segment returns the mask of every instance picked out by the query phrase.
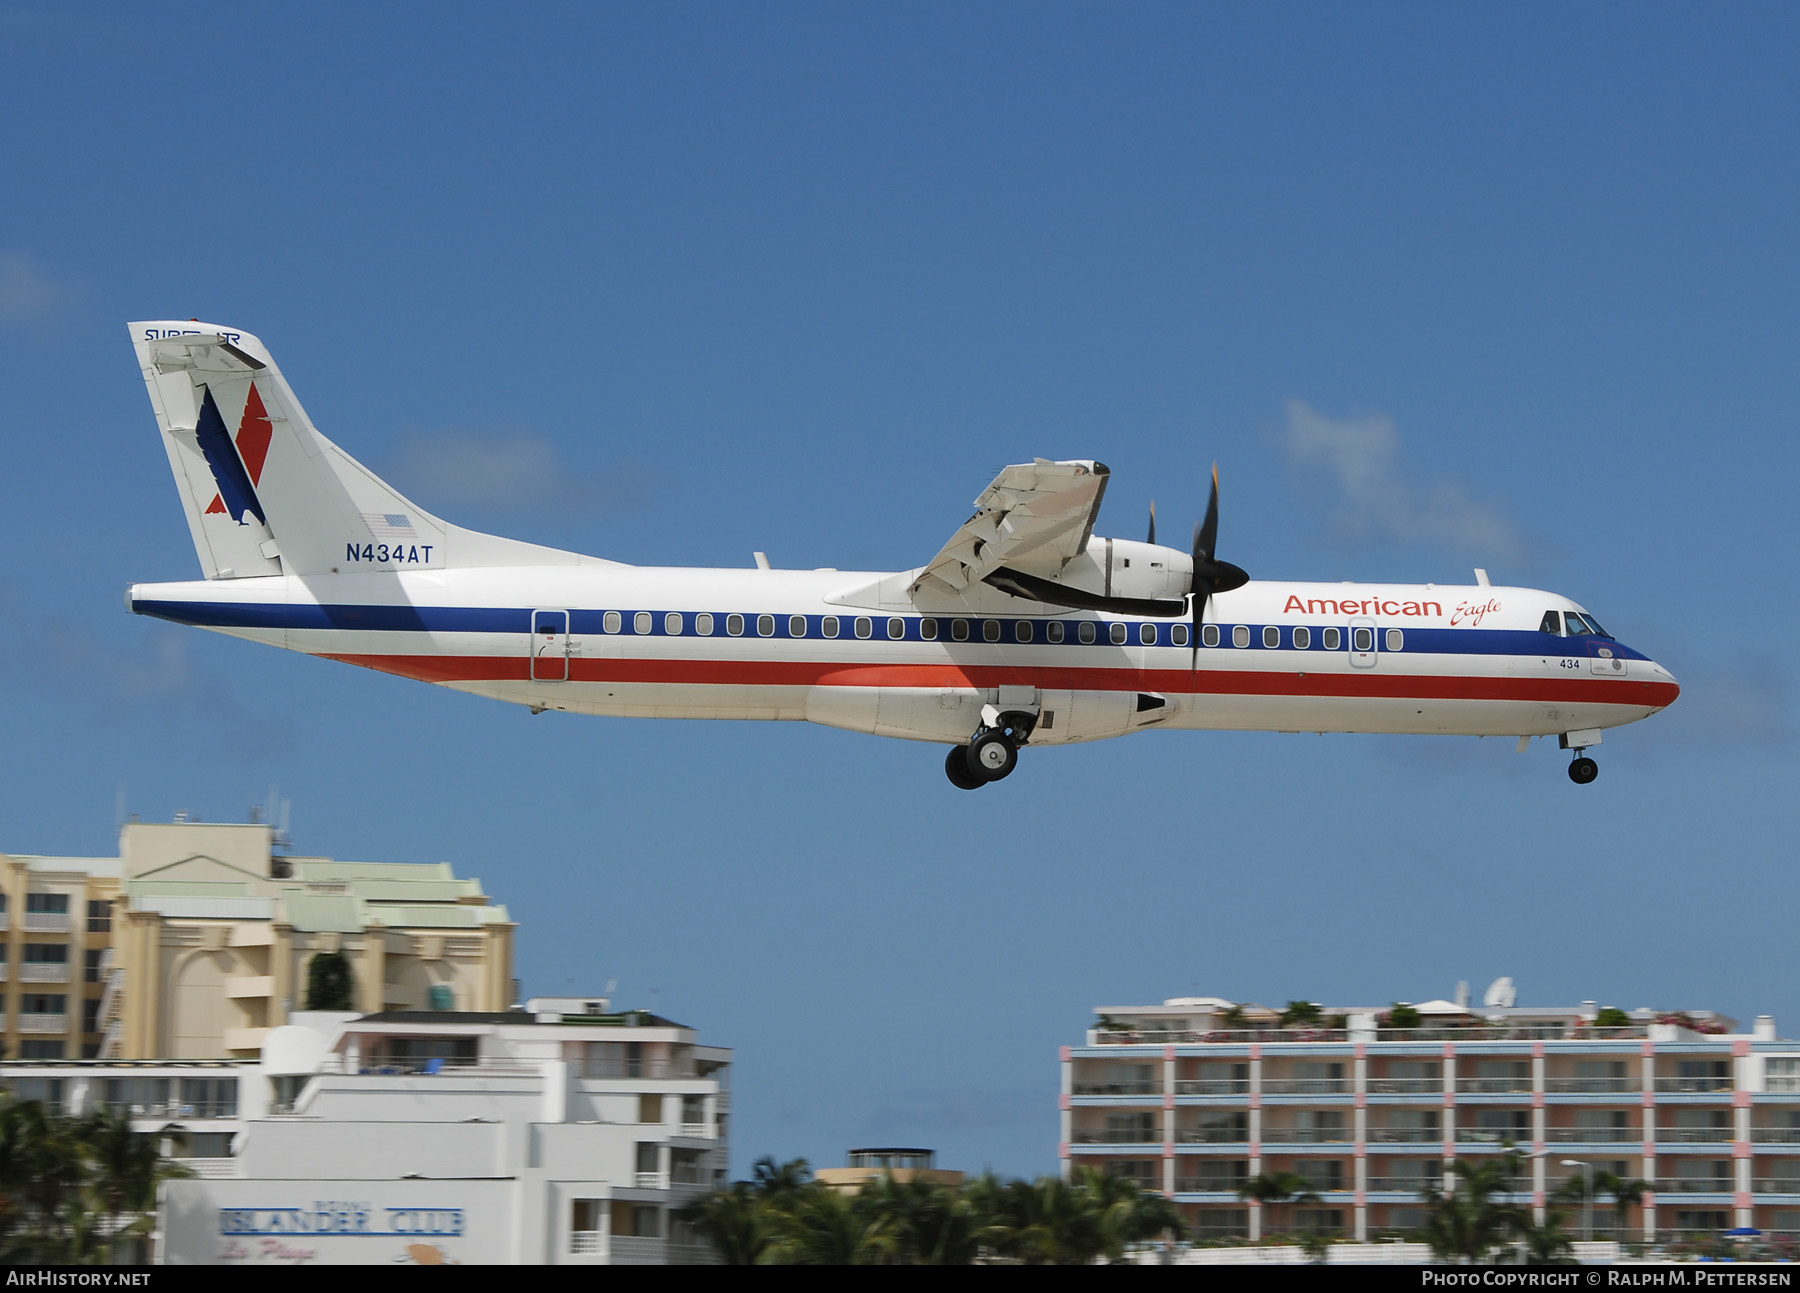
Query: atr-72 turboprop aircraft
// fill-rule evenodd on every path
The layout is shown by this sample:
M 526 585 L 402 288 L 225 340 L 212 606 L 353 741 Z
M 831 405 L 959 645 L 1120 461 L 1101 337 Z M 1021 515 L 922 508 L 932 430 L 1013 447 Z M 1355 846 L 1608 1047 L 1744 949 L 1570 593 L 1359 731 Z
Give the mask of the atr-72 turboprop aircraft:
M 310 421 L 259 339 L 234 328 L 164 320 L 129 325 L 205 579 L 131 587 L 130 610 L 545 710 L 620 716 L 794 720 L 950 746 L 944 767 L 953 784 L 970 790 L 1009 775 L 1020 751 L 1166 728 L 1519 736 L 1559 736 L 1576 783 L 1592 782 L 1602 729 L 1640 720 L 1672 704 L 1680 689 L 1665 668 L 1609 636 L 1583 607 L 1554 593 L 1478 583 L 1473 586 L 1257 582 L 1216 555 L 1218 485 L 1189 551 L 1146 542 L 1101 538 L 1092 532 L 1110 472 L 1096 461 L 1040 461 L 1006 467 L 976 502 L 976 511 L 927 564 L 898 573 L 768 569 L 694 569 L 633 566 L 462 529 L 420 509 L 323 436 Z

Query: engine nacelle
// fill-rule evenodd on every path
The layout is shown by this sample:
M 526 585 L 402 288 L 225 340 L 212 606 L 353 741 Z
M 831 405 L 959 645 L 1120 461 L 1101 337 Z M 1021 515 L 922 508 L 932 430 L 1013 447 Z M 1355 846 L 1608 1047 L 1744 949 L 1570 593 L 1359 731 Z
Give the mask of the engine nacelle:
M 1094 536 L 1084 551 L 1053 574 L 1035 575 L 1004 568 L 988 578 L 988 582 L 1013 594 L 1054 604 L 1119 613 L 1176 616 L 1185 612 L 1185 600 L 1192 587 L 1193 560 L 1190 553 L 1155 544 Z

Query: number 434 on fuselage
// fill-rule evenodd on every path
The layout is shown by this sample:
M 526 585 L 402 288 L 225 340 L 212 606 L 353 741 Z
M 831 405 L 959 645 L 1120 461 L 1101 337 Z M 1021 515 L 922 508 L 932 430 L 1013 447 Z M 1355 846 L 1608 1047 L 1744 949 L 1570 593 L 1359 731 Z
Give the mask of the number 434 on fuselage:
M 1576 782 L 1593 781 L 1601 731 L 1655 714 L 1679 695 L 1669 671 L 1608 635 L 1582 606 L 1551 592 L 1478 583 L 1473 586 L 1291 583 L 1255 580 L 1217 556 L 1218 485 L 1187 549 L 1094 534 L 1109 471 L 1097 461 L 1039 461 L 1006 467 L 976 501 L 976 511 L 926 564 L 897 573 L 808 570 L 675 568 L 634 566 L 463 529 L 419 508 L 317 431 L 257 337 L 217 325 L 162 320 L 129 326 L 205 579 L 132 586 L 128 606 L 136 612 L 544 710 L 633 717 L 792 720 L 945 745 L 949 780 L 971 790 L 1013 772 L 1020 751 L 1123 736 L 1155 728 L 1435 734 L 1561 738 Z

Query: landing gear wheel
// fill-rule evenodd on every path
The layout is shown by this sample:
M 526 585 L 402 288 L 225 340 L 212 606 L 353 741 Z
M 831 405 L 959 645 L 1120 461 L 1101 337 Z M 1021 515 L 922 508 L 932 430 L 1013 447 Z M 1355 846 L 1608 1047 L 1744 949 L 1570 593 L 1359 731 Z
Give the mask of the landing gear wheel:
M 987 782 L 1002 780 L 1016 768 L 1017 749 L 1011 738 L 1001 730 L 991 730 L 975 738 L 967 748 L 967 764 L 972 774 Z
M 945 771 L 951 783 L 960 789 L 971 790 L 980 788 L 987 783 L 984 779 L 976 776 L 970 766 L 967 746 L 951 746 L 945 761 Z
M 1597 763 L 1590 758 L 1583 756 L 1573 760 L 1569 766 L 1568 775 L 1573 782 L 1579 785 L 1591 784 L 1597 778 L 1598 772 Z

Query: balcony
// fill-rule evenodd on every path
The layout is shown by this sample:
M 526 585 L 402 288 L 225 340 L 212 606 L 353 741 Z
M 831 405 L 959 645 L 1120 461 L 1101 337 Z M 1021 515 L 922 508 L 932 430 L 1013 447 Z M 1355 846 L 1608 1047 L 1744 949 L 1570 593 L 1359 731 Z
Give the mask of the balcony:
M 1441 1127 L 1380 1127 L 1369 1129 L 1368 1138 L 1371 1143 L 1387 1143 L 1440 1144 L 1445 1137 Z
M 0 911 L 0 932 L 7 932 L 11 929 L 10 913 L 4 911 Z
M 1625 1128 L 1581 1128 L 1547 1128 L 1546 1138 L 1549 1143 L 1562 1144 L 1584 1143 L 1589 1144 L 1636 1144 L 1644 1138 L 1641 1129 Z
M 1394 1028 L 1377 1029 L 1377 1039 L 1382 1042 L 1422 1041 L 1427 1042 L 1460 1041 L 1615 1040 L 1645 1039 L 1648 1035 L 1648 1027 L 1643 1025 L 1607 1028 L 1541 1024 L 1537 1025 Z
M 1643 1087 L 1640 1078 L 1548 1078 L 1546 1084 L 1546 1090 L 1551 1093 L 1566 1094 L 1607 1094 L 1640 1093 Z
M 1349 1040 L 1347 1029 L 1336 1028 L 1291 1028 L 1270 1027 L 1264 1028 L 1215 1030 L 1211 1031 L 1170 1031 L 1096 1030 L 1092 1034 L 1095 1045 L 1126 1045 L 1215 1044 L 1340 1042 Z
M 1189 1127 L 1176 1130 L 1176 1142 L 1188 1144 L 1248 1144 L 1249 1136 L 1247 1127 Z
M 1263 1131 L 1263 1143 L 1328 1144 L 1350 1143 L 1354 1138 L 1351 1127 L 1265 1127 Z
M 1800 1177 L 1791 1176 L 1753 1178 L 1753 1190 L 1757 1193 L 1800 1195 Z
M 1654 1090 L 1658 1093 L 1687 1094 L 1731 1092 L 1734 1088 L 1732 1078 L 1728 1076 L 1709 1076 L 1705 1077 L 1658 1077 L 1654 1079 Z
M 272 976 L 231 976 L 225 980 L 225 997 L 235 999 L 255 999 L 275 996 L 274 980 Z
M 1214 1096 L 1248 1095 L 1251 1086 L 1247 1079 L 1192 1079 L 1177 1081 L 1175 1085 L 1177 1095 Z
M 1396 1095 L 1441 1095 L 1443 1091 L 1442 1078 L 1377 1078 L 1368 1080 L 1367 1090 L 1371 1094 Z
M 711 1126 L 704 1122 L 682 1122 L 678 1135 L 690 1138 L 711 1138 Z
M 1753 1142 L 1768 1144 L 1800 1144 L 1800 1126 L 1781 1128 L 1757 1127 L 1751 1129 L 1751 1138 Z
M 39 962 L 28 961 L 21 964 L 20 982 L 33 983 L 67 983 L 69 979 L 69 967 L 67 963 Z
M 1694 1194 L 1731 1194 L 1735 1192 L 1735 1183 L 1730 1177 L 1677 1177 L 1673 1178 L 1659 1178 L 1653 1183 L 1656 1194 L 1671 1193 Z
M 34 1013 L 22 1013 L 17 1016 L 18 1030 L 22 1033 L 66 1033 L 68 1026 L 68 1016 L 64 1014 Z
M 1162 1132 L 1152 1129 L 1131 1128 L 1125 1129 L 1080 1130 L 1073 1133 L 1073 1139 L 1075 1144 L 1160 1144 L 1163 1140 Z
M 24 917 L 23 929 L 29 932 L 66 933 L 71 930 L 71 918 L 65 913 L 27 912 Z
M 1262 1093 L 1266 1095 L 1345 1095 L 1354 1093 L 1354 1082 L 1350 1079 L 1265 1079 L 1262 1085 Z
M 1466 1094 L 1530 1094 L 1533 1090 L 1531 1079 L 1527 1077 L 1458 1078 L 1455 1083 L 1456 1092 Z
M 1147 1095 L 1160 1096 L 1162 1092 L 1162 1084 L 1158 1082 L 1078 1082 L 1072 1083 L 1072 1094 L 1079 1096 L 1126 1096 Z
M 1397 1192 L 1416 1196 L 1428 1192 L 1435 1194 L 1441 1190 L 1442 1178 L 1438 1176 L 1408 1176 L 1392 1177 L 1368 1177 L 1366 1189 L 1370 1192 Z
M 1459 1144 L 1475 1144 L 1499 1146 L 1504 1144 L 1523 1145 L 1529 1144 L 1533 1138 L 1530 1128 L 1464 1127 L 1457 1127 L 1454 1133 L 1454 1141 Z
M 111 1113 L 128 1113 L 132 1118 L 171 1119 L 235 1119 L 238 1115 L 236 1099 L 225 1100 L 183 1102 L 175 1100 L 132 1103 L 108 1101 L 104 1105 Z
M 638 1189 L 666 1189 L 665 1179 L 663 1173 L 652 1171 L 640 1171 L 635 1174 L 635 1184 Z
M 571 1254 L 599 1254 L 602 1250 L 602 1232 L 597 1230 L 571 1232 L 569 1250 Z
M 1685 1127 L 1657 1128 L 1653 1137 L 1658 1143 L 1679 1144 L 1714 1143 L 1730 1143 L 1734 1138 L 1732 1130 L 1728 1127 L 1699 1128 Z
M 195 1177 L 203 1179 L 229 1179 L 241 1175 L 238 1160 L 230 1157 L 210 1157 L 206 1158 L 176 1158 L 171 1161 L 187 1169 Z

